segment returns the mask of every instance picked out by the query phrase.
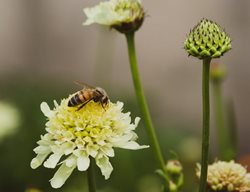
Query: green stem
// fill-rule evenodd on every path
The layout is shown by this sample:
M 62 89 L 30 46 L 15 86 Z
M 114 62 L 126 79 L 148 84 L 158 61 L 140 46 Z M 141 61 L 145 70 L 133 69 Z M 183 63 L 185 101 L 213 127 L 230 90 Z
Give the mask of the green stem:
M 221 80 L 215 81 L 216 80 L 212 81 L 213 92 L 214 98 L 216 122 L 217 132 L 218 136 L 217 137 L 219 148 L 219 158 L 222 160 L 230 160 L 231 152 L 231 150 L 229 144 L 229 134 L 225 126 L 225 122 L 223 106 L 221 88 Z
M 207 180 L 208 159 L 209 147 L 209 134 L 210 114 L 209 95 L 209 82 L 210 64 L 211 60 L 210 58 L 208 59 L 204 59 L 203 61 L 203 65 L 202 84 L 202 94 L 203 114 L 203 121 L 202 140 L 202 151 L 201 170 L 200 183 L 199 188 L 199 192 L 206 192 Z
M 227 107 L 227 126 L 229 130 L 230 146 L 232 151 L 231 152 L 231 159 L 236 159 L 236 158 L 238 154 L 237 148 L 238 142 L 237 135 L 238 137 L 237 128 L 236 117 L 233 102 L 231 101 L 229 101 Z
M 136 94 L 139 105 L 147 132 L 151 142 L 153 151 L 157 159 L 159 165 L 164 172 L 167 181 L 169 180 L 165 169 L 165 161 L 162 154 L 160 147 L 151 118 L 146 100 L 145 98 L 143 89 L 141 85 L 138 68 L 137 66 L 136 49 L 135 51 L 134 33 L 127 33 L 126 36 L 127 41 L 129 58 L 132 76 L 133 77 L 133 81 Z
M 90 165 L 87 171 L 88 183 L 89 192 L 96 192 L 96 187 L 94 173 L 94 163 L 92 158 L 90 158 Z

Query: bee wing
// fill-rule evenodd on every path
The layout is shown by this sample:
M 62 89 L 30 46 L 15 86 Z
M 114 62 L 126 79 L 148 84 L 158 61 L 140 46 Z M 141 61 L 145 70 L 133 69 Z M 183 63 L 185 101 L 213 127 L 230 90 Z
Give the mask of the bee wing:
M 86 83 L 77 81 L 74 81 L 75 84 L 82 86 L 85 88 L 90 88 L 94 89 L 96 87 L 91 86 Z

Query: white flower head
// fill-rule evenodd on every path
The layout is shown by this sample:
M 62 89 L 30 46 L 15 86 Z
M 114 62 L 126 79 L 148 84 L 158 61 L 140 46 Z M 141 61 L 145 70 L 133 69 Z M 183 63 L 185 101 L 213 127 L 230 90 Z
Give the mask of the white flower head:
M 89 25 L 95 23 L 112 27 L 123 33 L 126 33 L 133 32 L 139 29 L 142 24 L 144 19 L 145 13 L 141 5 L 141 1 L 139 0 L 110 0 L 102 2 L 100 4 L 95 6 L 91 8 L 85 8 L 84 11 L 87 17 L 87 20 L 82 24 L 87 25 Z
M 224 191 L 233 192 L 249 192 L 250 190 L 250 173 L 247 173 L 247 169 L 240 164 L 236 163 L 233 161 L 228 162 L 222 161 L 218 161 L 208 166 L 207 183 L 208 187 L 213 191 L 224 192 Z M 200 176 L 200 166 L 198 165 L 197 173 L 196 173 L 199 178 Z
M 50 181 L 53 188 L 60 188 L 71 174 L 76 167 L 80 171 L 85 171 L 88 169 L 90 162 L 90 158 L 94 158 L 97 166 L 99 167 L 103 176 L 107 179 L 109 178 L 113 168 L 109 160 L 110 157 L 114 157 L 114 147 L 135 150 L 144 148 L 148 148 L 145 145 L 141 146 L 136 142 L 137 136 L 134 131 L 139 122 L 140 118 L 135 118 L 135 122 L 131 123 L 130 113 L 122 113 L 123 103 L 121 102 L 114 103 L 110 102 L 104 109 L 100 103 L 91 101 L 81 109 L 79 110 L 75 107 L 69 107 L 67 106 L 69 98 L 61 101 L 60 105 L 55 102 L 55 107 L 51 110 L 45 102 L 41 103 L 41 110 L 48 119 L 46 126 L 47 133 L 41 136 L 41 140 L 37 141 L 38 145 L 34 150 L 37 155 L 31 162 L 31 167 L 34 169 L 38 167 L 43 163 L 44 166 L 48 168 L 54 168 L 60 164 L 59 168 L 53 177 Z

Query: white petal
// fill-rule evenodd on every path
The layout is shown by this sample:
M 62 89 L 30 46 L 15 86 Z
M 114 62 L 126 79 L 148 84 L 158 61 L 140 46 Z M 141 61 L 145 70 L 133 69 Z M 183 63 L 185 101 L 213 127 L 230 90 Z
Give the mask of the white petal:
M 73 152 L 74 148 L 75 148 L 75 144 L 72 142 L 66 142 L 61 145 L 62 149 L 63 150 L 65 155 L 67 155 Z
M 115 23 L 118 18 L 118 15 L 114 12 L 112 10 L 109 2 L 103 2 L 98 5 L 91 8 L 86 8 L 83 10 L 87 17 L 87 18 L 86 22 L 82 23 L 85 25 L 89 25 L 93 23 L 96 23 L 104 25 L 111 25 Z
M 67 164 L 63 163 L 59 168 L 53 177 L 50 181 L 51 182 L 51 186 L 54 188 L 60 188 L 65 182 L 71 174 L 75 168 L 75 166 L 69 167 L 65 165 Z
M 40 108 L 43 113 L 46 117 L 51 117 L 53 115 L 53 111 L 51 111 L 47 103 L 46 102 L 42 102 L 40 105 Z
M 127 142 L 133 138 L 135 134 L 134 132 L 129 132 L 131 133 L 128 133 L 124 135 L 118 137 L 110 138 L 109 141 L 115 144 L 118 143 L 123 143 Z
M 134 126 L 137 127 L 139 123 L 140 119 L 140 117 L 136 117 L 134 122 Z
M 46 146 L 38 146 L 34 149 L 32 150 L 37 154 L 46 154 L 50 152 L 51 152 L 50 147 Z
M 50 153 L 46 153 L 44 154 L 39 154 L 34 158 L 32 160 L 30 164 L 31 168 L 34 169 L 35 169 L 40 166 L 49 154 Z
M 135 130 L 138 125 L 140 121 L 140 118 L 138 117 L 136 117 L 134 121 L 134 124 L 130 124 L 129 130 Z
M 96 162 L 97 166 L 101 169 L 102 175 L 106 178 L 104 179 L 108 179 L 113 170 L 113 168 L 110 162 L 109 163 L 109 158 L 106 156 L 104 156 L 100 158 L 96 158 Z
M 65 161 L 66 166 L 70 167 L 75 166 L 76 166 L 77 157 L 74 155 L 72 155 L 68 157 Z
M 95 158 L 98 153 L 99 147 L 97 145 L 89 144 L 88 144 L 86 148 L 87 154 L 88 154 L 93 157 Z
M 118 101 L 117 104 L 119 107 L 119 109 L 122 109 L 124 105 L 124 103 L 120 101 Z
M 140 145 L 134 141 L 132 141 L 125 143 L 121 143 L 118 145 L 115 146 L 117 147 L 127 149 L 135 150 L 140 149 L 147 148 L 150 146 L 148 145 Z
M 88 169 L 90 162 L 90 160 L 88 156 L 84 155 L 83 155 L 77 158 L 77 167 L 79 171 L 84 171 Z
M 48 168 L 55 168 L 60 159 L 63 154 L 64 153 L 60 153 L 58 154 L 54 154 L 50 155 L 50 157 L 44 162 L 44 166 Z
M 103 153 L 104 153 L 108 156 L 110 157 L 114 157 L 114 151 L 112 147 L 108 146 L 103 146 L 101 149 Z

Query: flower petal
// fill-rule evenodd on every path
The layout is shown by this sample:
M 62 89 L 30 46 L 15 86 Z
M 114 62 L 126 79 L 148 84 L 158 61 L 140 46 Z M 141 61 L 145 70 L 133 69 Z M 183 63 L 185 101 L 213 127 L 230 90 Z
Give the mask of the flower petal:
M 79 171 L 83 171 L 87 170 L 90 164 L 90 160 L 88 156 L 84 155 L 81 155 L 81 156 L 77 158 L 77 167 Z
M 63 154 L 64 153 L 60 153 L 58 154 L 54 154 L 50 155 L 50 157 L 44 162 L 44 166 L 48 168 L 55 168 L 60 159 Z
M 106 154 L 106 155 L 110 157 L 114 157 L 114 149 L 110 146 L 104 146 L 102 147 L 101 148 L 102 152 Z
M 37 154 L 46 154 L 51 152 L 50 147 L 42 145 L 41 145 L 39 146 L 38 146 L 32 150 Z
M 97 165 L 100 169 L 102 173 L 102 175 L 106 178 L 104 179 L 108 179 L 113 170 L 113 168 L 110 162 L 109 163 L 109 158 L 107 156 L 103 156 L 100 158 L 96 158 L 96 163 Z
M 93 23 L 96 23 L 106 25 L 112 25 L 115 21 L 117 18 L 117 14 L 114 14 L 116 13 L 112 11 L 110 4 L 110 2 L 106 1 L 108 2 L 103 2 L 98 5 L 91 8 L 86 8 L 83 10 L 87 17 L 87 20 L 82 24 L 85 25 L 89 25 Z
M 39 154 L 34 158 L 32 160 L 30 164 L 31 168 L 34 169 L 35 169 L 40 166 L 49 154 L 50 153 L 45 153 L 43 154 Z
M 117 147 L 127 149 L 135 150 L 140 149 L 147 148 L 150 146 L 148 145 L 140 145 L 134 141 L 129 141 L 131 142 L 122 143 L 118 143 L 120 144 L 115 147 Z
M 40 105 L 40 108 L 43 113 L 46 117 L 50 117 L 53 116 L 53 111 L 51 111 L 47 103 L 46 102 L 42 102 Z
M 76 156 L 72 154 L 72 155 L 69 156 L 65 161 L 66 166 L 70 167 L 75 166 L 76 166 L 77 157 Z
M 99 146 L 91 144 L 88 144 L 86 148 L 87 154 L 88 154 L 93 157 L 95 158 L 98 153 L 99 147 Z
M 69 141 L 67 142 L 66 142 L 61 145 L 62 149 L 63 150 L 65 155 L 67 155 L 73 152 L 74 149 L 76 145 L 74 145 L 76 144 L 70 141 Z
M 50 181 L 51 182 L 51 186 L 54 188 L 60 188 L 65 182 L 71 174 L 75 168 L 75 166 L 69 167 L 65 165 L 67 164 L 63 163 L 59 168 L 53 177 Z

